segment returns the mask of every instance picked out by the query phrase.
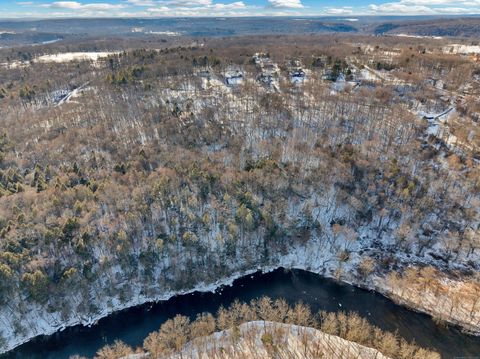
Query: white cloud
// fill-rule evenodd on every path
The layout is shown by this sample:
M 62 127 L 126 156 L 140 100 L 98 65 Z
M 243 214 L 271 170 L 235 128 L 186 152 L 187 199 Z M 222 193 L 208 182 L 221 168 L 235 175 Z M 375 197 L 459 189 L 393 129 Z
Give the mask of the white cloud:
M 268 0 L 270 4 L 271 7 L 278 8 L 291 8 L 293 9 L 304 8 L 304 6 L 301 1 L 302 0 Z
M 155 4 L 153 0 L 127 0 L 127 4 L 128 3 L 132 5 L 139 6 L 155 6 Z
M 446 7 L 442 8 L 438 8 L 434 9 L 439 13 L 442 14 L 476 14 L 480 13 L 480 8 L 475 8 L 455 7 Z
M 215 4 L 211 6 L 213 9 L 220 10 L 224 10 L 226 9 L 231 10 L 238 9 L 242 9 L 246 8 L 246 6 L 243 2 L 239 1 L 240 2 L 236 2 L 228 4 L 223 4 L 221 3 Z
M 160 1 L 162 4 L 169 5 L 177 7 L 190 6 L 207 6 L 212 5 L 213 1 L 211 0 L 172 0 L 168 1 Z
M 431 8 L 421 5 L 407 5 L 400 2 L 396 3 L 388 3 L 376 5 L 377 4 L 372 4 L 368 7 L 376 14 L 402 15 L 415 14 L 432 14 L 435 12 Z
M 331 15 L 349 15 L 353 13 L 354 11 L 352 7 L 340 7 L 338 8 L 327 8 L 325 9 L 325 13 Z M 356 19 L 357 21 L 359 20 L 357 19 Z
M 458 5 L 460 4 L 470 6 L 480 5 L 480 0 L 458 0 L 454 1 L 450 0 L 400 0 L 401 5 L 402 4 L 411 5 L 423 5 L 427 6 L 444 5 Z
M 125 5 L 120 4 L 98 3 L 92 3 L 84 4 L 74 1 L 57 1 L 50 4 L 44 4 L 40 6 L 47 8 L 61 9 L 78 10 L 103 11 L 112 10 L 125 8 Z
M 67 16 L 78 17 L 99 16 L 124 17 L 133 16 L 140 17 L 163 16 L 178 16 L 182 17 L 191 16 L 258 16 L 262 15 L 275 16 L 298 15 L 330 15 L 340 16 L 365 15 L 407 15 L 480 14 L 480 0 L 389 0 L 385 3 L 377 3 L 361 6 L 306 6 L 302 0 L 263 0 L 266 5 L 258 5 L 248 4 L 241 0 L 117 0 L 115 4 L 107 0 L 101 2 L 93 2 L 103 0 L 78 0 L 52 1 L 40 3 L 33 1 L 24 1 L 20 0 L 16 3 L 26 10 L 24 13 L 27 17 L 27 11 L 39 7 L 49 10 L 45 17 Z M 0 10 L 0 17 L 6 13 Z
M 480 0 L 458 0 L 454 1 L 450 0 L 398 0 L 400 1 L 381 4 L 373 4 L 369 5 L 370 14 L 377 15 L 418 15 L 463 14 L 469 14 L 480 13 Z
M 153 16 L 179 16 L 183 17 L 206 16 L 243 16 L 248 15 L 248 10 L 253 9 L 253 7 L 247 7 L 243 1 L 238 1 L 230 3 L 215 3 L 211 0 L 165 0 L 157 2 L 157 6 L 151 7 L 146 10 Z

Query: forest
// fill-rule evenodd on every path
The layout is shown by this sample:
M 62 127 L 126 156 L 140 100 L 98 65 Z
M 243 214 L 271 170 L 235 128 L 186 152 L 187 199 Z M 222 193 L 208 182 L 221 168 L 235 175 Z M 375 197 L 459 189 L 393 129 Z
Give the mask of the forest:
M 433 39 L 311 35 L 294 37 L 236 37 L 147 44 L 135 48 L 128 40 L 114 50 L 100 41 L 95 51 L 107 52 L 93 57 L 82 43 L 23 50 L 0 49 L 0 113 L 0 346 L 4 352 L 35 336 L 51 333 L 64 325 L 89 324 L 115 310 L 163 298 L 260 268 L 301 268 L 376 290 L 397 301 L 472 332 L 480 332 L 479 279 L 480 241 L 479 103 L 480 69 L 477 56 L 462 52 L 463 47 Z M 73 55 L 62 60 L 55 56 L 57 47 Z

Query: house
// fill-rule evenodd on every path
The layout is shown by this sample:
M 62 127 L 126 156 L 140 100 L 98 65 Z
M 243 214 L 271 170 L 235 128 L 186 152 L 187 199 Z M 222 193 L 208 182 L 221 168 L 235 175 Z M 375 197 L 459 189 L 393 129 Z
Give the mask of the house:
M 290 79 L 292 83 L 297 84 L 301 84 L 305 82 L 306 78 L 306 74 L 304 70 L 302 69 L 298 69 L 293 71 L 290 73 Z
M 235 68 L 231 67 L 226 70 L 224 74 L 225 82 L 227 86 L 237 86 L 242 84 L 244 80 L 244 74 L 242 70 L 238 68 Z

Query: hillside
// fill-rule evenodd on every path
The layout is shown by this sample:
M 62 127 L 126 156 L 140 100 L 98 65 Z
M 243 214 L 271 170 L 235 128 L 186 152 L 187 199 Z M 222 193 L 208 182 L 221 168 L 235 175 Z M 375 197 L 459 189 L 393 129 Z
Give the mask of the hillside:
M 0 65 L 0 107 L 3 132 L 0 138 L 0 345 L 4 352 L 40 334 L 50 334 L 71 324 L 91 324 L 112 311 L 198 289 L 210 289 L 247 273 L 280 267 L 301 268 L 378 291 L 404 304 L 476 333 L 480 332 L 478 303 L 480 258 L 479 103 L 480 73 L 476 57 L 444 51 L 444 42 L 410 39 L 370 39 L 306 36 L 286 39 L 271 37 L 252 43 L 250 38 L 215 39 L 186 45 L 144 49 L 118 48 L 114 51 L 43 53 L 24 60 L 25 53 L 1 52 L 6 61 Z
M 407 34 L 420 36 L 439 37 L 464 37 L 473 39 L 479 36 L 480 32 L 480 18 L 476 17 L 471 18 L 459 18 L 424 20 L 411 20 L 402 22 L 400 21 L 396 21 L 384 23 L 375 27 L 373 31 L 377 34 Z

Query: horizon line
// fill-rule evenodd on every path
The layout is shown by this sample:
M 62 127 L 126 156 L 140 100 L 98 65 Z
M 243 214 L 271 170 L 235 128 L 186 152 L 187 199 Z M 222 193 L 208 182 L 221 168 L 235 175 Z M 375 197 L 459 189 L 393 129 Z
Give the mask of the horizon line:
M 227 18 L 231 19 L 262 18 L 297 18 L 301 19 L 306 18 L 321 18 L 344 19 L 375 18 L 447 18 L 459 18 L 480 17 L 480 13 L 474 13 L 470 14 L 419 14 L 397 15 L 385 15 L 365 14 L 356 16 L 352 15 L 332 15 L 328 14 L 308 15 L 249 15 L 241 16 L 235 15 L 213 16 L 138 16 L 88 16 L 44 17 L 10 17 L 0 18 L 0 21 L 10 21 L 14 20 L 25 21 L 31 20 L 40 21 L 65 20 L 123 20 L 140 19 L 144 20 L 167 19 L 218 19 Z

